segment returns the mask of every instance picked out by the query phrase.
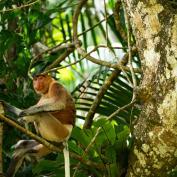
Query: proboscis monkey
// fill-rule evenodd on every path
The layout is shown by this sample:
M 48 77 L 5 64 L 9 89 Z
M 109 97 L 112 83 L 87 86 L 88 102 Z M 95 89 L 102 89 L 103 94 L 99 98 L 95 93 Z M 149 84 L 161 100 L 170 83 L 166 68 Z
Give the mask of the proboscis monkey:
M 41 95 L 41 97 L 36 105 L 29 107 L 28 109 L 22 110 L 10 105 L 4 104 L 8 111 L 12 112 L 21 117 L 20 121 L 24 121 L 26 123 L 34 122 L 36 131 L 40 133 L 42 137 L 50 141 L 57 142 L 64 142 L 66 146 L 63 151 L 65 159 L 65 177 L 70 177 L 69 152 L 67 148 L 67 141 L 70 135 L 75 122 L 75 114 L 76 114 L 74 102 L 71 96 L 63 86 L 50 76 L 46 74 L 42 74 L 34 77 L 33 80 L 33 85 L 34 89 L 37 93 Z

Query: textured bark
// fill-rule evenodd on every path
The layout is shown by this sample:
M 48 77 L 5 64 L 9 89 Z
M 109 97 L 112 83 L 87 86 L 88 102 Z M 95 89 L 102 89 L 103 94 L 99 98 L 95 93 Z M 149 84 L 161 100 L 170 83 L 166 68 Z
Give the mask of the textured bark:
M 168 1 L 152 0 L 126 0 L 127 10 L 131 18 L 132 27 L 135 35 L 140 56 L 142 60 L 143 74 L 143 79 L 139 89 L 142 103 L 143 102 L 141 115 L 134 125 L 134 132 L 135 142 L 130 156 L 128 172 L 127 173 L 127 177 L 167 177 L 171 170 L 175 168 L 177 164 L 177 76 L 177 15 L 176 10 L 169 6 Z
M 4 177 L 3 176 L 3 166 L 2 151 L 2 146 L 3 140 L 2 142 L 3 138 L 3 124 L 4 123 L 0 122 L 0 176 Z M 4 111 L 3 106 L 0 101 L 0 114 L 4 114 Z

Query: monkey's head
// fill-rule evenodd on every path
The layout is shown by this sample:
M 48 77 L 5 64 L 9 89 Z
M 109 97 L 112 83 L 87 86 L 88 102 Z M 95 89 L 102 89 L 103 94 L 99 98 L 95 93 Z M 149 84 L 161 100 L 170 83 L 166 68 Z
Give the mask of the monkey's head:
M 38 94 L 46 94 L 48 91 L 50 83 L 53 81 L 53 78 L 47 74 L 39 74 L 41 75 L 36 75 L 33 79 L 33 86 L 35 90 Z

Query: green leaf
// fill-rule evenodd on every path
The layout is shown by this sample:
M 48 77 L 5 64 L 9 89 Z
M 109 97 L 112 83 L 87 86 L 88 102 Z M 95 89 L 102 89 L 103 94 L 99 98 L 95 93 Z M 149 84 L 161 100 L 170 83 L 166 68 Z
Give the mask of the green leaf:
M 49 172 L 53 171 L 57 168 L 58 164 L 54 161 L 48 160 L 43 160 L 39 161 L 35 167 L 33 169 L 33 173 L 36 174 L 40 174 L 42 172 Z
M 75 139 L 76 140 L 85 147 L 89 144 L 92 138 L 92 134 L 91 130 L 84 130 L 78 127 L 74 127 L 74 129 L 73 129 L 71 137 Z
M 107 120 L 104 118 L 99 118 L 93 125 L 97 127 L 101 127 L 102 129 L 98 136 L 97 137 L 97 144 L 101 145 L 106 142 L 107 142 L 113 145 L 115 142 L 116 136 L 114 126 L 112 123 L 112 121 Z
M 70 141 L 68 142 L 69 146 L 69 150 L 70 150 L 80 155 L 82 155 L 84 151 L 83 150 L 83 149 L 78 146 L 79 145 L 74 142 L 75 141 Z
M 117 157 L 116 153 L 116 149 L 112 146 L 108 146 L 106 149 L 106 150 L 105 154 L 107 158 L 110 162 L 111 163 L 116 163 L 116 157 Z
M 114 177 L 118 176 L 118 168 L 116 163 L 113 163 L 107 166 L 108 173 L 109 175 L 107 176 Z

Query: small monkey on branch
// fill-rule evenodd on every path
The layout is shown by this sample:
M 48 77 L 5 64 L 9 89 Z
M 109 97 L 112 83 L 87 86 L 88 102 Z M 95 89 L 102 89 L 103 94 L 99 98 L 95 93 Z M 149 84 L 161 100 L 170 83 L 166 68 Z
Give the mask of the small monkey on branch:
M 42 144 L 38 142 L 35 140 L 20 140 L 12 147 L 14 148 L 14 152 L 13 152 L 11 161 L 10 162 L 9 166 L 5 175 L 5 177 L 14 177 L 16 173 L 21 166 L 24 160 L 31 161 L 37 161 L 42 157 L 50 153 L 49 149 Z
M 8 104 L 4 102 L 4 105 L 7 111 L 11 112 L 22 118 L 19 118 L 20 122 L 28 123 L 33 122 L 37 133 L 38 131 L 41 136 L 47 140 L 59 143 L 63 142 L 65 146 L 63 151 L 64 155 L 65 163 L 65 177 L 70 177 L 69 151 L 68 150 L 67 141 L 70 136 L 73 127 L 75 123 L 75 117 L 76 113 L 75 106 L 74 102 L 71 96 L 63 86 L 57 82 L 57 81 L 47 74 L 39 74 L 33 78 L 33 85 L 34 89 L 37 93 L 41 95 L 41 97 L 36 105 L 32 106 L 27 109 L 22 110 Z M 40 147 L 39 151 L 45 148 Z M 50 149 L 48 153 L 51 153 Z M 43 146 L 42 144 L 39 146 Z

